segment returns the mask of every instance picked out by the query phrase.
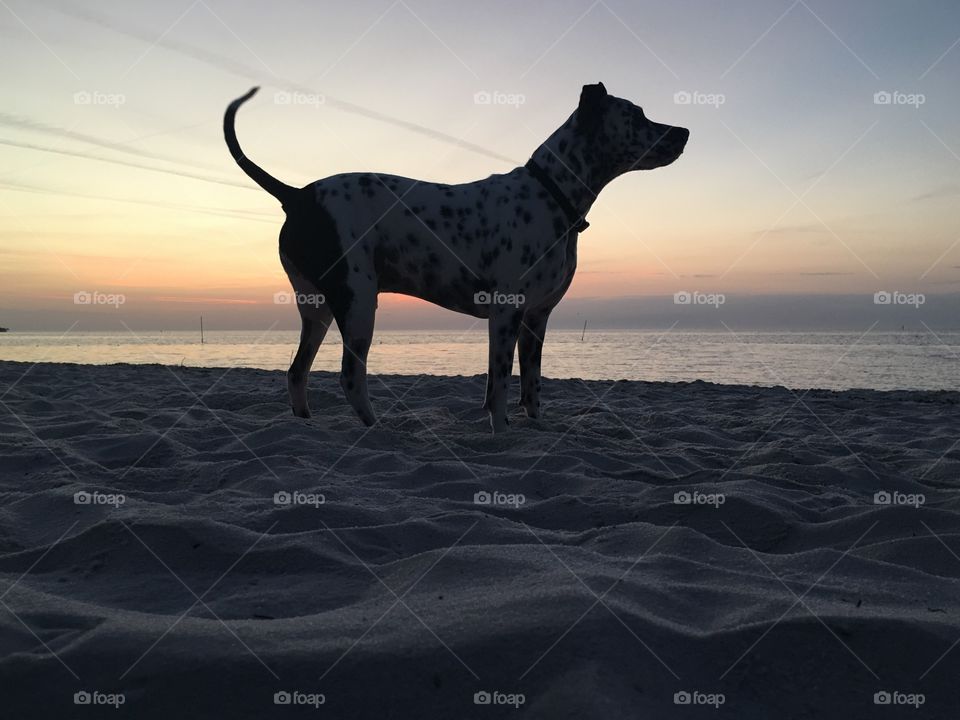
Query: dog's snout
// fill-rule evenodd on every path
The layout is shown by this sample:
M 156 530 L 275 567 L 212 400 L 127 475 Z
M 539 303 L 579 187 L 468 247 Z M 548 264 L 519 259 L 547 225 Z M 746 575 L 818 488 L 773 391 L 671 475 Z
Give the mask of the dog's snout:
M 668 139 L 677 144 L 682 148 L 686 145 L 690 135 L 690 131 L 688 129 L 680 127 L 672 127 L 668 134 Z

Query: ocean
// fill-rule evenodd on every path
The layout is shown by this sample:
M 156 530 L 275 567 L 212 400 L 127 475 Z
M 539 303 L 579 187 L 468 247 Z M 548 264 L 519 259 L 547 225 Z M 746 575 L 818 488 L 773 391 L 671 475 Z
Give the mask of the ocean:
M 619 379 L 658 381 L 705 381 L 727 384 L 835 389 L 866 388 L 882 390 L 907 389 L 960 390 L 960 333 L 765 333 L 664 331 L 588 331 L 582 341 L 580 331 L 556 330 L 548 332 L 542 363 L 546 378 Z M 286 369 L 299 340 L 295 331 L 207 331 L 203 345 L 197 332 L 141 332 L 0 333 L 0 360 L 94 364 L 117 363 L 155 363 L 190 366 L 221 367 L 243 366 L 266 369 Z M 392 374 L 477 375 L 486 372 L 487 334 L 479 325 L 469 332 L 380 331 L 375 335 L 368 362 L 370 373 Z M 314 363 L 314 369 L 335 370 L 340 366 L 340 337 L 332 328 Z

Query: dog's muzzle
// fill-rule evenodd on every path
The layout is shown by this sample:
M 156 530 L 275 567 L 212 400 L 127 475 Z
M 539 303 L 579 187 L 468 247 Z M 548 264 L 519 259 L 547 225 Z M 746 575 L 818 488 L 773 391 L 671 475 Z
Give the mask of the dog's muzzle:
M 690 132 L 688 129 L 680 127 L 672 127 L 667 134 L 666 139 L 670 146 L 676 148 L 677 155 L 682 153 L 688 140 L 689 140 Z

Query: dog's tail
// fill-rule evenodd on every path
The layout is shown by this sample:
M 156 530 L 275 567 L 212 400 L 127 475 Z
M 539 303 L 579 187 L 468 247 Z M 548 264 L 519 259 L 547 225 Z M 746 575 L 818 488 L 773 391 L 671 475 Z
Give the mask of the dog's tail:
M 236 112 L 240 106 L 252 97 L 260 88 L 254 86 L 248 93 L 230 103 L 225 113 L 223 126 L 225 141 L 233 158 L 244 172 L 261 187 L 280 201 L 285 207 L 291 199 L 298 194 L 299 190 L 280 181 L 272 176 L 245 156 L 238 142 L 234 126 Z

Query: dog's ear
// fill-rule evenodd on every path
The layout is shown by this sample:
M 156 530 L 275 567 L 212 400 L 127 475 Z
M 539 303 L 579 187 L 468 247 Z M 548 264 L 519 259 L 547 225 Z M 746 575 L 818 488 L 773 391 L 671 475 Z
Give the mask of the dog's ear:
M 604 112 L 607 106 L 608 94 L 602 82 L 591 85 L 584 85 L 581 92 L 578 109 L 578 128 L 590 134 L 599 127 Z

